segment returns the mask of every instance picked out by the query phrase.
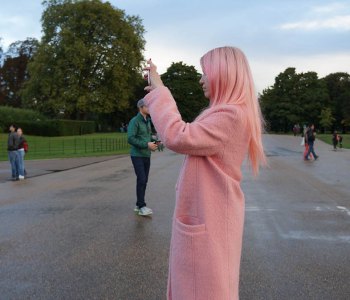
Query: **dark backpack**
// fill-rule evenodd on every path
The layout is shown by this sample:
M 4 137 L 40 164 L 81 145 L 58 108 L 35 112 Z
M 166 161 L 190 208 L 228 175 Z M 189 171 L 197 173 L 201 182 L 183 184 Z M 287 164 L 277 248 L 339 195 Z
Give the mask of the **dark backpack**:
M 314 139 L 313 130 L 311 129 L 310 128 L 307 132 L 307 137 L 308 141 L 313 141 Z
M 28 144 L 25 140 L 23 143 L 23 148 L 26 153 L 28 152 L 29 148 Z

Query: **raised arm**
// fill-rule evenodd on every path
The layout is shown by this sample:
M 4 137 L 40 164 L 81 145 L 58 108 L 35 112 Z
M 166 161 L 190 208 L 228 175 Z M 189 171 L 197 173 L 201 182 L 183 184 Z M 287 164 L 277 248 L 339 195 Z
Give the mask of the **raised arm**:
M 216 154 L 222 150 L 227 140 L 232 136 L 232 132 L 236 124 L 239 120 L 236 106 L 232 105 L 226 105 L 210 108 L 192 123 L 187 123 L 183 121 L 177 107 L 176 103 L 167 87 L 158 87 L 152 91 L 145 97 L 145 101 L 148 106 L 153 122 L 157 131 L 160 135 L 165 145 L 170 149 L 178 153 L 201 156 L 210 156 Z

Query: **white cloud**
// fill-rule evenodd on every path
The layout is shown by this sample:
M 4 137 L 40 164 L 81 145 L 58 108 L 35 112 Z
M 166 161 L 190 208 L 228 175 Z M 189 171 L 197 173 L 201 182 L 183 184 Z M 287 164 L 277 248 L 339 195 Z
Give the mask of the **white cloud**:
M 28 16 L 22 16 L 18 15 L 8 16 L 0 13 L 0 28 L 2 28 L 1 36 L 1 45 L 6 49 L 10 44 L 19 40 L 23 40 L 29 37 L 33 37 L 39 39 L 41 35 L 41 30 L 40 23 L 33 22 L 33 19 Z
M 286 30 L 300 29 L 305 30 L 313 30 L 330 29 L 343 30 L 347 31 L 350 30 L 350 15 L 345 15 L 341 16 L 336 16 L 326 19 L 313 20 L 309 20 L 291 23 L 282 24 L 280 27 L 281 29 Z
M 303 12 L 301 19 L 294 22 L 286 22 L 279 26 L 280 29 L 285 30 L 301 30 L 312 31 L 328 29 L 342 31 L 350 31 L 350 4 L 343 2 L 335 2 L 327 5 L 311 7 L 310 9 Z
M 314 7 L 312 10 L 315 13 L 321 14 L 328 13 L 332 13 L 342 11 L 345 9 L 349 8 L 349 6 L 344 3 L 332 3 L 327 5 Z
M 23 18 L 22 18 L 19 16 L 14 16 L 8 17 L 1 15 L 0 18 L 1 16 L 0 22 L 0 26 L 17 26 L 17 25 L 22 23 Z
M 152 43 L 152 39 L 148 39 L 146 47 L 145 56 L 146 59 L 151 58 L 153 62 L 157 65 L 158 72 L 161 74 L 165 72 L 170 66 L 173 62 L 179 62 L 181 61 L 186 64 L 195 66 L 198 72 L 201 72 L 200 63 L 199 64 L 200 57 L 206 52 L 196 49 L 186 48 L 179 44 L 179 46 L 174 46 L 174 44 L 160 43 L 155 40 Z

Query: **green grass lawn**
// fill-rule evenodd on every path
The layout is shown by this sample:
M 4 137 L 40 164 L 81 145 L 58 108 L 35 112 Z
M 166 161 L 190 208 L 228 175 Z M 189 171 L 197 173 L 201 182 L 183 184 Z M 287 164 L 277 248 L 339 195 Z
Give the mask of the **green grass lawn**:
M 129 146 L 127 142 L 127 135 L 124 133 L 99 133 L 97 134 L 91 134 L 79 136 L 51 137 L 30 136 L 25 135 L 29 145 L 29 150 L 26 156 L 26 159 L 40 159 L 59 158 L 76 157 L 99 156 L 121 154 L 129 153 Z M 7 160 L 7 134 L 0 134 L 0 160 Z
M 319 134 L 318 133 L 317 138 L 331 145 L 333 145 L 332 138 L 332 134 Z M 350 149 L 350 134 L 341 134 L 341 135 L 343 138 L 343 148 Z M 339 145 L 338 146 L 339 148 Z

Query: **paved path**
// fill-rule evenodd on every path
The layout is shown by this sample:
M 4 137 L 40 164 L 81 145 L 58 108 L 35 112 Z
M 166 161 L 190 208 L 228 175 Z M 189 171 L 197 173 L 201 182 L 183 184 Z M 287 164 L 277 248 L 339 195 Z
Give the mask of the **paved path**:
M 328 144 L 316 142 L 315 147 L 320 159 L 315 162 L 302 162 L 302 149 L 299 145 L 299 138 L 280 136 L 266 136 L 265 141 L 266 149 L 269 156 L 270 168 L 264 170 L 256 181 L 246 176 L 243 186 L 246 196 L 246 216 L 241 278 L 241 299 L 333 299 L 350 299 L 350 186 L 350 151 L 334 152 Z
M 133 215 L 135 196 L 135 178 L 129 157 L 122 157 L 81 167 L 31 178 L 22 182 L 0 182 L 0 299 L 162 299 L 165 295 L 171 220 L 174 203 L 174 187 L 183 156 L 166 151 L 153 154 L 149 187 L 147 193 L 148 203 L 155 211 L 153 218 L 144 218 Z M 350 151 L 332 152 L 331 147 L 320 142 L 315 145 L 321 160 L 314 162 L 303 162 L 299 138 L 280 136 L 265 136 L 265 143 L 271 166 L 263 171 L 258 179 L 252 179 L 247 167 L 243 167 L 245 178 L 242 185 L 246 196 L 246 218 L 241 275 L 241 299 L 349 299 L 350 257 Z
M 25 166 L 28 171 L 27 177 L 31 178 L 34 177 L 62 171 L 76 168 L 87 165 L 93 164 L 104 161 L 110 160 L 121 157 L 120 155 L 116 156 L 102 156 L 92 157 L 70 158 L 55 159 L 35 160 L 25 160 Z M 2 182 L 11 181 L 11 170 L 10 165 L 8 161 L 0 161 L 0 183 Z

